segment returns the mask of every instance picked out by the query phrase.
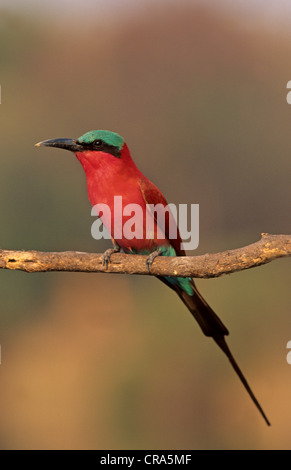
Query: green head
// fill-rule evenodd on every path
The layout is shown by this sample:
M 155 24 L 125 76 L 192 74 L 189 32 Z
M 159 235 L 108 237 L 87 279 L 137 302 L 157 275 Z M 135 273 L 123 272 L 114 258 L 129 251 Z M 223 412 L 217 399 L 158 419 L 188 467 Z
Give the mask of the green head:
M 70 139 L 63 139 L 65 138 L 47 140 L 39 143 L 35 146 L 41 146 L 39 145 L 55 147 L 66 149 L 74 152 L 97 151 L 109 153 L 118 158 L 120 158 L 122 148 L 124 144 L 124 139 L 118 134 L 110 131 L 104 130 L 94 130 L 86 133 L 80 137 L 76 140 Z
M 89 145 L 91 145 L 95 142 L 100 140 L 101 141 L 105 144 L 119 148 L 119 150 L 121 150 L 124 143 L 124 139 L 118 134 L 110 131 L 104 130 L 94 130 L 86 133 L 77 139 L 77 142 Z

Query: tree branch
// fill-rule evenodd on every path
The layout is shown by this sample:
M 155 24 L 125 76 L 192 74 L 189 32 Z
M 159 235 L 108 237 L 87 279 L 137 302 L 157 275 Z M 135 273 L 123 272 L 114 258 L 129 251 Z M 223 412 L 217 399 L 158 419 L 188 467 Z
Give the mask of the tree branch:
M 156 258 L 149 272 L 146 263 L 146 256 L 137 255 L 113 254 L 107 269 L 102 263 L 102 254 L 69 251 L 65 252 L 48 252 L 30 251 L 0 250 L 0 268 L 19 270 L 30 272 L 66 271 L 75 272 L 100 272 L 132 274 L 174 276 L 201 278 L 211 278 L 251 268 L 265 264 L 277 258 L 291 256 L 291 235 L 278 235 L 262 234 L 261 239 L 253 244 L 240 248 L 214 254 L 206 254 L 202 256 L 172 257 L 160 257 Z

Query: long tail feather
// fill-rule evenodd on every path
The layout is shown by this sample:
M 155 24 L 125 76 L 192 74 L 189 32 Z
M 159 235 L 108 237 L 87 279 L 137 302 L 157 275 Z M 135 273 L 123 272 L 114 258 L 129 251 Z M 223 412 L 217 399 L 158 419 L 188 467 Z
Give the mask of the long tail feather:
M 212 337 L 215 342 L 228 358 L 233 368 L 249 395 L 255 405 L 264 419 L 267 425 L 270 426 L 270 423 L 260 404 L 254 394 L 246 379 L 233 356 L 225 340 L 225 336 L 229 334 L 227 329 L 219 318 L 207 303 L 201 295 L 193 282 L 194 295 L 191 296 L 177 286 L 173 286 L 164 279 L 159 278 L 170 287 L 175 290 L 187 307 L 198 323 L 205 335 Z
M 224 337 L 215 338 L 215 336 L 213 339 L 223 352 L 225 353 L 229 360 L 233 368 L 237 374 L 245 388 L 252 400 L 264 419 L 267 425 L 270 426 L 271 424 L 261 406 L 254 394 L 246 379 L 238 365 L 231 352 L 226 342 Z

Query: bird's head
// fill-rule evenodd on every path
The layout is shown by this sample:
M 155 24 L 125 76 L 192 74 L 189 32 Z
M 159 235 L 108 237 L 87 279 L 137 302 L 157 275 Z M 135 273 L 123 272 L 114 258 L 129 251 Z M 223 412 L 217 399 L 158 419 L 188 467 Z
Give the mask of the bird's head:
M 120 166 L 130 162 L 131 158 L 126 144 L 121 136 L 117 133 L 106 130 L 94 130 L 86 133 L 77 139 L 59 138 L 47 140 L 37 143 L 36 146 L 43 146 L 60 148 L 74 152 L 84 167 L 99 167 L 104 165 L 107 166 Z

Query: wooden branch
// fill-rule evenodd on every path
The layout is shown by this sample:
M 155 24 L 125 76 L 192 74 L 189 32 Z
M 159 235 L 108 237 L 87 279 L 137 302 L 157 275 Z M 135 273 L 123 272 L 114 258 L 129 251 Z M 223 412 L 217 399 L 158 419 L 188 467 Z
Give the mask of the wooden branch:
M 75 272 L 99 272 L 133 274 L 175 276 L 199 278 L 211 278 L 251 268 L 265 264 L 277 258 L 291 256 L 291 235 L 278 235 L 262 234 L 262 238 L 255 243 L 244 247 L 214 254 L 207 254 L 202 256 L 172 257 L 160 257 L 156 258 L 149 272 L 146 263 L 146 256 L 118 254 L 113 254 L 107 269 L 102 263 L 102 254 L 97 254 L 81 252 L 50 252 L 28 251 L 0 250 L 0 268 L 19 270 L 30 272 L 66 271 Z

